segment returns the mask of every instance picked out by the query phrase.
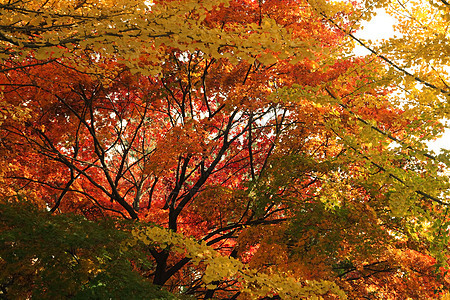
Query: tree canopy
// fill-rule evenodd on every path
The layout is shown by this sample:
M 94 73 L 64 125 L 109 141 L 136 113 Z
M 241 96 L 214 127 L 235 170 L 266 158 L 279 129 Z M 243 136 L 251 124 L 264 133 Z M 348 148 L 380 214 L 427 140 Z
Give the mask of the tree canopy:
M 0 181 L 0 296 L 7 298 L 46 298 L 231 299 L 438 299 L 448 297 L 449 193 L 449 150 L 433 153 L 427 145 L 446 130 L 449 98 L 447 41 L 450 4 L 446 1 L 379 1 L 269 0 L 77 1 L 5 0 L 0 2 Z M 384 9 L 398 20 L 398 37 L 376 43 L 355 37 L 355 31 L 379 9 Z M 356 43 L 370 50 L 370 56 L 356 56 L 353 52 Z

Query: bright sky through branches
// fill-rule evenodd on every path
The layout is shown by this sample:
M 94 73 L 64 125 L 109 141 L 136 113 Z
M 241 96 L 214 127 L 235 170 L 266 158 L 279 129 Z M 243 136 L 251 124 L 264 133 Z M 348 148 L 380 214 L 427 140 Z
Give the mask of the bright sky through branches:
M 379 10 L 376 15 L 376 16 L 372 18 L 370 22 L 363 23 L 363 29 L 357 32 L 355 36 L 364 40 L 370 40 L 373 42 L 384 40 L 394 37 L 394 35 L 399 34 L 394 31 L 394 27 L 397 23 L 395 19 L 383 10 Z M 428 145 L 431 150 L 438 152 L 442 148 L 446 149 L 450 149 L 450 131 L 448 128 L 443 135 L 443 136 Z M 370 51 L 357 43 L 354 50 L 355 55 L 361 56 L 370 54 Z
M 370 22 L 363 22 L 363 29 L 357 32 L 355 36 L 364 40 L 369 39 L 372 41 L 375 41 L 384 39 L 388 39 L 394 36 L 394 30 L 393 26 L 396 24 L 396 20 L 385 12 L 384 10 L 379 10 L 376 16 L 372 18 Z M 355 48 L 354 53 L 359 56 L 371 54 L 369 51 L 361 45 L 357 44 Z

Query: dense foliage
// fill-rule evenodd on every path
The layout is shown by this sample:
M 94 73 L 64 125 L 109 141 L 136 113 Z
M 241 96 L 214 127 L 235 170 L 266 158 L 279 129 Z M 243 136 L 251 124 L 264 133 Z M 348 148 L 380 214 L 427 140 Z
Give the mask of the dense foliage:
M 52 215 L 48 212 L 37 209 L 35 205 L 27 202 L 11 202 L 0 205 L 0 223 L 2 227 L 0 238 L 2 245 L 0 253 L 2 259 L 0 277 L 3 295 L 7 298 L 11 296 L 24 299 L 30 296 L 40 299 L 59 299 L 64 298 L 83 299 L 168 299 L 175 298 L 139 275 L 134 268 L 152 268 L 152 264 L 143 253 L 143 249 L 137 246 L 125 252 L 120 250 L 120 246 L 129 239 L 129 224 L 117 224 L 113 220 L 89 221 L 80 215 L 68 214 Z M 133 266 L 129 263 L 133 260 Z
M 413 4 L 400 1 L 245 0 L 197 1 L 75 1 L 0 1 L 0 156 L 0 225 L 0 296 L 7 298 L 121 298 L 154 299 L 175 297 L 201 299 L 345 299 L 430 299 L 443 297 L 449 288 L 447 273 L 449 160 L 447 150 L 435 155 L 426 144 L 444 131 L 448 112 L 448 99 L 446 43 L 450 6 L 445 0 Z M 357 38 L 352 33 L 381 6 L 397 17 L 400 36 L 377 45 Z M 351 54 L 355 43 L 365 46 L 372 54 L 361 58 Z

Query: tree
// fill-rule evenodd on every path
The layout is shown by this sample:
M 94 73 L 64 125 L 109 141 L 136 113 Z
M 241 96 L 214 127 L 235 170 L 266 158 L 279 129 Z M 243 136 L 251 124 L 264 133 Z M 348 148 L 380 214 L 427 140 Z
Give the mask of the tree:
M 396 103 L 391 72 L 384 69 L 381 60 L 372 57 L 352 58 L 345 47 L 356 19 L 362 19 L 360 5 L 299 1 L 220 1 L 203 4 L 196 1 L 156 1 L 152 4 L 126 1 L 122 3 L 10 2 L 0 7 L 8 17 L 1 21 L 2 61 L 0 80 L 2 99 L 1 149 L 5 159 L 2 193 L 6 196 L 17 193 L 58 214 L 74 212 L 96 222 L 107 216 L 137 220 L 126 250 L 137 248 L 153 259 L 153 268 L 135 265 L 136 272 L 171 291 L 205 299 L 287 298 L 319 295 L 332 299 L 343 297 L 343 289 L 350 298 L 373 297 L 397 297 L 432 298 L 448 286 L 430 252 L 443 264 L 446 254 L 440 250 L 447 245 L 445 196 L 449 181 L 438 173 L 444 171 L 445 155 L 434 157 L 419 142 L 440 127 L 438 120 Z M 423 262 L 419 267 L 407 259 L 412 254 Z M 418 289 L 419 273 L 426 288 Z M 134 265 L 137 257 L 128 258 Z
M 103 220 L 99 222 L 91 222 L 78 215 L 71 214 L 51 215 L 47 212 L 37 209 L 35 205 L 24 201 L 15 201 L 9 205 L 1 204 L 1 226 L 0 239 L 3 246 L 0 251 L 2 271 L 0 276 L 2 297 L 51 299 L 60 298 L 89 299 L 125 298 L 140 299 L 175 299 L 175 297 L 155 286 L 132 270 L 129 259 L 133 259 L 136 264 L 150 264 L 138 247 L 122 253 L 117 246 L 127 240 L 130 231 L 124 229 L 130 224 L 120 224 L 121 228 L 116 227 L 112 220 Z

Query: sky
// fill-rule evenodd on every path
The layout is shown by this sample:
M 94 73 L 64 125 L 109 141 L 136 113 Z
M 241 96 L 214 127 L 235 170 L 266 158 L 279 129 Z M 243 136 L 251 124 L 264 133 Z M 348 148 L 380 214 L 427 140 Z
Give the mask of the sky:
M 372 18 L 370 22 L 364 22 L 363 25 L 364 28 L 355 33 L 355 36 L 362 39 L 369 39 L 373 41 L 378 40 L 387 39 L 393 37 L 395 32 L 393 27 L 396 23 L 396 20 L 385 12 L 384 10 L 379 10 L 376 16 Z M 371 53 L 367 49 L 362 46 L 358 44 L 354 51 L 356 55 L 366 55 Z
M 363 23 L 364 28 L 361 30 L 355 33 L 355 36 L 362 39 L 369 39 L 373 41 L 379 40 L 386 39 L 393 37 L 395 33 L 393 26 L 396 24 L 396 20 L 385 12 L 384 10 L 379 10 L 376 16 L 372 18 L 370 22 Z M 429 149 L 435 151 L 437 154 L 441 148 L 450 150 L 450 131 L 448 128 L 442 137 L 428 144 Z M 354 51 L 355 55 L 366 55 L 371 53 L 362 46 L 357 45 Z

